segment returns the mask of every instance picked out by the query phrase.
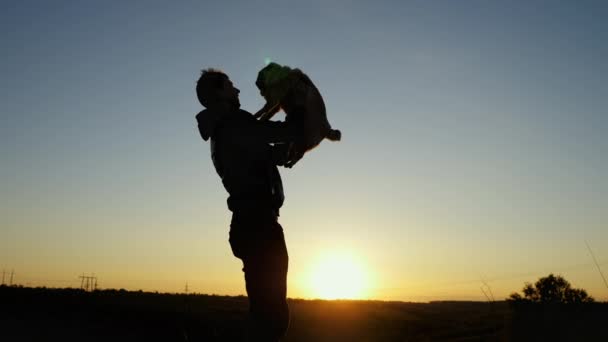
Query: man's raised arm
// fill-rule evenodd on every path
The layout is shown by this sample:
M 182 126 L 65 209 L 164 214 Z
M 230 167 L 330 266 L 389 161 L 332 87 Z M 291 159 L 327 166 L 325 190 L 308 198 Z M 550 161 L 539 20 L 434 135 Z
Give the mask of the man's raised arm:
M 256 121 L 254 130 L 249 134 L 253 134 L 258 139 L 260 139 L 267 143 L 289 143 L 294 141 L 296 136 L 296 130 L 294 124 L 280 121 Z

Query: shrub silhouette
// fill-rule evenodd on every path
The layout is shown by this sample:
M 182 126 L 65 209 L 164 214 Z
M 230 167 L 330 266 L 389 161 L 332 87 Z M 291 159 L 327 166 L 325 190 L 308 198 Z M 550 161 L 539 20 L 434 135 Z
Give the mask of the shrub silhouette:
M 512 293 L 507 301 L 515 303 L 556 303 L 571 304 L 590 303 L 595 301 L 584 289 L 575 289 L 571 287 L 570 283 L 561 276 L 557 276 L 550 274 L 546 277 L 542 277 L 533 285 L 527 282 L 522 290 L 523 297 L 518 293 Z

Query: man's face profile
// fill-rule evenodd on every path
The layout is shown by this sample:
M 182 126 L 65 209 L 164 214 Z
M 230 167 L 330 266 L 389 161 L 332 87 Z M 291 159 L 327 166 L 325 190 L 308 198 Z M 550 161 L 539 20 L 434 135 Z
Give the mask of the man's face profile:
M 218 97 L 221 102 L 229 103 L 229 104 L 239 110 L 240 106 L 239 96 L 240 90 L 234 87 L 233 83 L 227 77 L 223 80 L 222 87 L 218 91 Z

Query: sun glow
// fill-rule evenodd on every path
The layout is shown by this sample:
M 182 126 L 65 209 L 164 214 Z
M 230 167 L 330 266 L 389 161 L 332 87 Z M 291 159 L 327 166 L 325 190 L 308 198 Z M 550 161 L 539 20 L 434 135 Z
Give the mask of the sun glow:
M 368 278 L 361 262 L 351 255 L 343 253 L 333 253 L 321 256 L 313 266 L 309 274 L 309 282 L 311 297 L 322 299 L 362 299 L 367 296 L 368 284 Z

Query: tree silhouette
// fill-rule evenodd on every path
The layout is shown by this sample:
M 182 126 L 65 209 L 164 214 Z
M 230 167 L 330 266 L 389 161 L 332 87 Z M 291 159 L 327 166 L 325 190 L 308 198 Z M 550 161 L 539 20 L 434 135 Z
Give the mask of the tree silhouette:
M 566 304 L 583 303 L 590 303 L 595 301 L 584 289 L 575 289 L 571 287 L 570 283 L 561 276 L 556 276 L 550 274 L 546 277 L 542 277 L 533 285 L 527 282 L 522 290 L 523 297 L 518 293 L 512 293 L 508 300 L 517 303 L 562 303 Z

